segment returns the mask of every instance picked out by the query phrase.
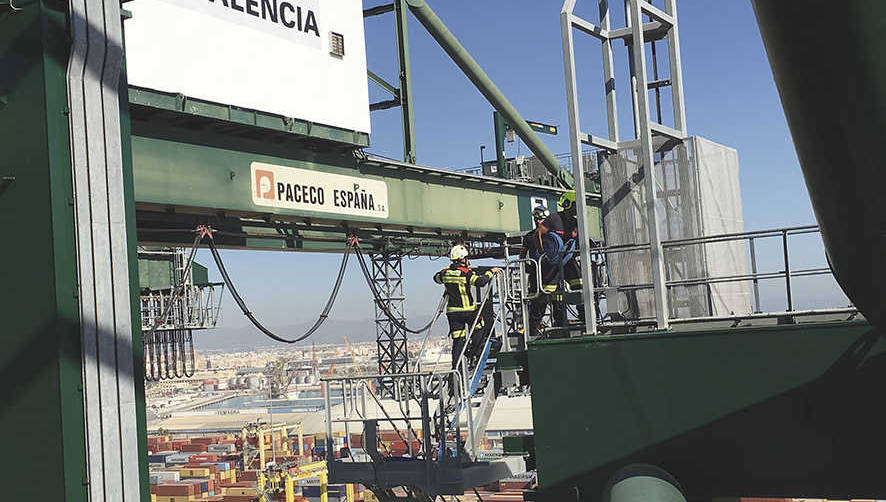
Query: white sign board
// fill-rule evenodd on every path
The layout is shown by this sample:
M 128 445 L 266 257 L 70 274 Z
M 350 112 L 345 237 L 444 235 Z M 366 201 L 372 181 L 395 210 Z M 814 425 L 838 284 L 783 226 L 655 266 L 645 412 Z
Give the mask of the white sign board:
M 333 214 L 384 218 L 388 218 L 388 199 L 387 184 L 382 181 L 268 164 L 253 161 L 251 165 L 251 176 L 252 202 L 257 205 L 285 209 L 313 211 Z
M 128 80 L 132 85 L 285 116 L 366 133 L 370 131 L 368 86 L 361 0 L 134 0 L 125 4 L 134 16 L 124 23 Z M 332 41 L 343 42 L 342 54 Z

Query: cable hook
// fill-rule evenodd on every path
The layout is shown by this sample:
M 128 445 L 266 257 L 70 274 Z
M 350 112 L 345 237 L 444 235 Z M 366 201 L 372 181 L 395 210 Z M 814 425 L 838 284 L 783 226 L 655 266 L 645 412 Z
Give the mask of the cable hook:
M 210 225 L 198 225 L 195 229 L 195 233 L 199 233 L 199 240 L 201 240 L 205 237 L 213 238 L 213 234 L 214 230 Z
M 17 7 L 13 4 L 13 0 L 8 0 L 8 4 L 12 11 L 21 11 L 25 9 Z

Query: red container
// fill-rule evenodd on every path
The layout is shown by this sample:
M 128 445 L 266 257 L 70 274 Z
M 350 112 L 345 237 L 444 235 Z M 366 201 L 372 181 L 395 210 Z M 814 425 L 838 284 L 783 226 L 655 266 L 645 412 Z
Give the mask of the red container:
M 503 491 L 518 490 L 524 490 L 530 487 L 530 481 L 521 481 L 513 480 L 511 481 L 499 481 L 499 490 Z
M 245 471 L 243 472 L 238 472 L 237 477 L 239 479 L 242 481 L 252 481 L 254 482 L 258 480 L 258 471 Z
M 154 493 L 159 496 L 181 496 L 196 495 L 198 492 L 197 488 L 200 484 L 186 483 L 165 483 L 163 484 L 155 485 L 156 487 Z
M 210 444 L 214 444 L 218 443 L 219 439 L 218 437 L 200 437 L 196 438 L 192 438 L 190 443 Z
M 189 462 L 197 463 L 212 462 L 218 462 L 218 456 L 214 454 L 196 454 L 189 457 Z
M 349 446 L 353 448 L 363 448 L 363 443 L 364 443 L 362 434 L 350 434 L 349 442 Z
M 399 440 L 400 437 L 397 431 L 391 430 L 378 430 L 378 438 L 385 442 Z
M 198 443 L 196 444 L 185 444 L 180 447 L 180 451 L 184 453 L 191 452 L 207 452 L 207 445 Z

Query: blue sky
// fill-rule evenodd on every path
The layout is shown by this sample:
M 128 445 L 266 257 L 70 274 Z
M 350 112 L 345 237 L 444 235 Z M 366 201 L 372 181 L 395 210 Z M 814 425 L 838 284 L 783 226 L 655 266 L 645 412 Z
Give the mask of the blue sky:
M 750 3 L 742 0 L 679 0 L 678 11 L 688 132 L 738 149 L 745 229 L 750 230 L 816 223 Z M 542 136 L 554 153 L 568 152 L 567 121 L 559 23 L 560 0 L 429 0 L 432 7 L 525 118 L 560 125 L 560 136 Z M 480 144 L 487 144 L 487 159 L 493 154 L 492 108 L 413 17 L 409 16 L 409 27 L 418 164 L 444 168 L 459 168 L 478 164 Z M 314 320 L 324 302 L 341 257 L 310 254 L 228 251 L 223 253 L 244 297 L 256 313 L 273 326 Z M 601 136 L 606 134 L 599 43 L 578 33 L 576 49 L 583 130 Z M 436 303 L 439 292 L 429 277 L 443 263 L 418 260 L 405 263 L 411 324 L 422 324 Z M 395 82 L 396 58 L 392 15 L 367 20 L 366 33 L 369 69 Z M 402 157 L 399 108 L 372 113 L 371 152 L 395 158 Z M 371 304 L 358 270 L 352 266 L 333 315 L 346 319 L 365 319 L 373 317 Z M 834 288 L 829 281 L 807 280 L 808 285 L 797 285 L 794 296 L 812 306 L 832 305 L 840 295 L 824 293 Z M 813 241 L 798 240 L 797 264 L 816 265 L 823 263 L 820 247 Z M 229 301 L 223 308 L 225 325 L 242 326 L 245 321 Z M 579 14 L 595 21 L 595 1 L 579 0 Z M 389 99 L 375 84 L 370 84 L 370 100 Z M 201 252 L 201 261 L 214 269 L 208 255 Z M 621 100 L 620 111 L 629 113 L 628 104 Z M 780 256 L 780 251 L 771 245 L 770 256 Z M 365 8 L 384 2 L 365 0 Z M 624 64 L 616 62 L 617 70 L 624 76 Z M 624 51 L 617 47 L 615 57 L 623 59 Z

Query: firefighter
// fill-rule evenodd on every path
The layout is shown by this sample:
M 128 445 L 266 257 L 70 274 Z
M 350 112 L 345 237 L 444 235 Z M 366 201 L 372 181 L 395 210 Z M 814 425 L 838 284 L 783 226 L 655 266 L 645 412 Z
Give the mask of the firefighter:
M 553 324 L 558 327 L 565 327 L 565 313 L 562 295 L 559 286 L 562 276 L 562 268 L 559 262 L 559 255 L 562 251 L 563 245 L 560 235 L 563 231 L 563 225 L 559 215 L 551 212 L 543 206 L 538 206 L 533 209 L 532 215 L 536 228 L 524 236 L 522 257 L 528 256 L 533 259 L 538 261 L 541 267 L 542 293 L 530 303 L 529 322 L 529 335 L 536 337 L 541 335 L 542 320 L 550 303 L 552 307 L 552 316 Z M 535 271 L 530 269 L 530 279 L 531 287 L 535 286 Z
M 558 203 L 561 210 L 557 213 L 560 217 L 563 225 L 563 231 L 560 237 L 566 242 L 577 238 L 577 229 L 578 225 L 577 220 L 575 198 L 575 192 L 571 190 L 563 193 Z M 572 258 L 564 264 L 564 279 L 571 290 L 580 290 L 582 286 L 582 278 L 577 257 L 574 253 Z
M 574 189 L 563 193 L 558 202 L 561 209 L 558 213 L 561 219 L 563 227 L 562 240 L 567 243 L 570 239 L 575 241 L 575 250 L 578 250 L 578 226 L 576 206 L 576 197 Z M 564 279 L 570 290 L 575 291 L 582 291 L 583 283 L 578 253 L 573 253 L 571 258 L 563 265 Z M 580 321 L 584 323 L 584 307 L 583 302 L 577 305 Z M 594 292 L 594 302 L 599 318 L 599 294 Z M 598 272 L 596 263 L 591 262 L 593 278 Z M 592 248 L 598 244 L 592 239 L 587 239 Z
M 433 281 L 444 286 L 447 297 L 447 314 L 452 342 L 452 369 L 456 368 L 459 358 L 467 340 L 467 333 L 476 318 L 475 332 L 483 333 L 484 325 L 481 315 L 478 319 L 479 305 L 473 297 L 472 286 L 485 286 L 500 269 L 493 268 L 482 274 L 475 273 L 470 267 L 467 248 L 461 244 L 451 247 L 450 258 L 452 262 L 450 266 L 436 273 L 433 277 Z M 465 356 L 469 361 L 474 355 L 466 351 Z

